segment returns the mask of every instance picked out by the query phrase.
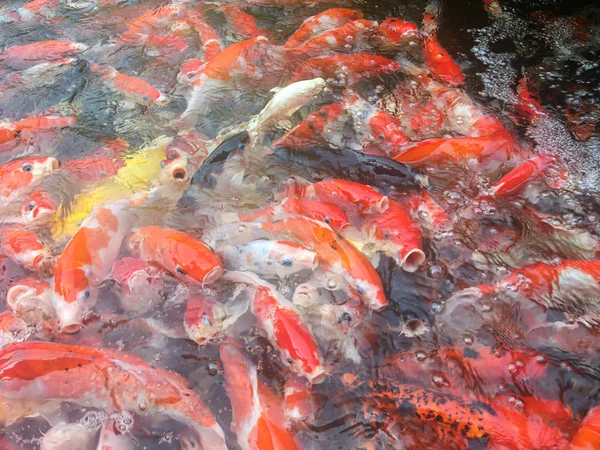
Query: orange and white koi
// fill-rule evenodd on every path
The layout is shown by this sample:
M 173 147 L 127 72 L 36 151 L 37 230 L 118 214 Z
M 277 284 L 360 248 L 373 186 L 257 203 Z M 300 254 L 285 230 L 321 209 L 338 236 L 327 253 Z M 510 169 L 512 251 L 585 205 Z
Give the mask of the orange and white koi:
M 55 273 L 53 302 L 62 332 L 71 333 L 77 333 L 83 324 L 83 318 L 96 304 L 98 289 L 100 283 L 109 273 L 113 263 L 116 259 L 122 242 L 131 229 L 137 219 L 128 201 L 122 200 L 106 206 L 95 208 L 72 237 L 57 260 Z
M 482 163 L 489 160 L 504 161 L 518 150 L 516 142 L 507 132 L 491 136 L 471 138 L 464 137 L 458 138 L 434 138 L 412 144 L 405 145 L 400 153 L 393 160 L 413 166 L 421 166 L 425 164 L 435 164 L 447 161 L 461 163 L 471 159 L 476 159 Z
M 491 187 L 491 194 L 496 197 L 502 197 L 514 195 L 521 191 L 527 185 L 541 175 L 548 169 L 554 165 L 556 161 L 556 156 L 549 154 L 538 154 L 517 167 L 504 176 Z
M 153 367 L 139 357 L 110 349 L 98 349 L 44 342 L 24 342 L 5 347 L 0 353 L 0 377 L 3 381 L 0 390 L 0 399 L 9 406 L 0 416 L 0 421 L 6 425 L 35 412 L 40 406 L 71 402 L 83 406 L 104 409 L 110 412 L 134 411 L 139 415 L 151 417 L 162 416 L 172 419 L 192 429 L 199 439 L 203 448 L 226 449 L 224 433 L 195 391 L 187 387 L 187 381 L 176 373 Z
M 59 60 L 72 55 L 75 55 L 84 51 L 88 48 L 85 44 L 68 41 L 54 40 L 48 40 L 46 41 L 40 41 L 30 44 L 10 47 L 0 54 L 0 64 L 16 69 L 25 69 L 36 65 L 43 62 L 49 62 Z
M 312 388 L 309 383 L 302 379 L 297 377 L 291 377 L 285 382 L 283 395 L 284 415 L 287 420 L 293 425 L 300 422 L 305 423 L 313 423 L 318 406 L 316 397 Z
M 316 253 L 294 242 L 288 241 L 272 241 L 259 240 L 235 246 L 227 246 L 219 250 L 218 252 L 227 270 L 245 270 L 253 272 L 262 277 L 271 278 L 286 278 L 296 273 L 306 270 L 314 271 L 317 266 L 317 257 Z
M 225 277 L 230 281 L 247 283 L 255 290 L 251 304 L 251 309 L 257 321 L 259 327 L 265 331 L 269 340 L 280 352 L 282 362 L 288 366 L 296 374 L 306 378 L 312 383 L 319 383 L 324 381 L 326 374 L 321 353 L 316 340 L 310 329 L 302 319 L 293 304 L 280 294 L 275 287 L 249 272 L 228 272 Z
M 582 324 L 591 328 L 600 326 L 600 306 L 594 301 L 595 293 L 600 292 L 600 261 L 594 260 L 565 260 L 553 265 L 539 262 L 514 271 L 512 274 L 494 283 L 468 288 L 453 295 L 454 299 L 477 299 L 486 296 L 501 293 L 516 293 L 534 301 L 548 308 L 552 308 L 569 315 Z
M 153 262 L 163 267 L 180 280 L 190 284 L 203 285 L 215 282 L 223 272 L 223 266 L 218 256 L 203 242 L 185 233 L 171 229 L 154 226 L 147 226 L 141 228 L 132 234 L 128 239 L 127 245 L 130 251 L 145 261 Z
M 415 272 L 427 258 L 423 251 L 421 230 L 414 221 L 408 209 L 396 201 L 389 201 L 389 206 L 384 212 L 366 215 L 363 228 L 368 240 L 374 244 L 377 251 L 382 251 L 395 259 L 398 265 L 408 272 Z
M 209 62 L 214 59 L 223 51 L 224 47 L 217 32 L 209 25 L 205 22 L 200 14 L 195 12 L 191 12 L 186 15 L 186 20 L 196 31 L 202 44 L 204 52 L 203 62 Z
M 225 17 L 230 25 L 234 33 L 245 39 L 251 39 L 259 36 L 270 37 L 270 32 L 259 27 L 254 16 L 245 12 L 242 8 L 234 4 L 222 3 L 212 3 Z
M 205 295 L 198 295 L 190 297 L 187 301 L 183 321 L 184 328 L 188 338 L 200 345 L 203 345 L 222 335 L 227 332 L 232 325 L 248 310 L 249 306 L 247 301 L 241 301 L 236 298 L 234 302 L 224 303 L 209 298 Z
M 381 310 L 387 306 L 387 302 L 379 276 L 367 258 L 345 239 L 341 238 L 328 226 L 324 223 L 301 217 L 293 217 L 273 222 L 264 222 L 256 225 L 273 236 L 283 237 L 290 236 L 306 247 L 311 249 L 318 255 L 319 261 L 325 268 L 345 278 L 352 288 L 356 291 L 367 306 L 374 310 Z
M 0 166 L 0 202 L 9 202 L 20 198 L 33 186 L 46 176 L 58 169 L 60 163 L 57 159 L 50 157 L 36 157 L 15 160 L 9 163 Z
M 137 39 L 137 35 L 160 35 L 167 31 L 176 20 L 185 18 L 186 14 L 190 13 L 185 4 L 181 2 L 175 2 L 168 5 L 163 5 L 147 11 L 143 14 L 126 23 L 127 29 L 119 39 L 126 42 Z
M 92 71 L 99 74 L 102 78 L 110 82 L 118 90 L 140 101 L 154 103 L 160 105 L 168 104 L 168 98 L 161 93 L 158 89 L 145 80 L 140 78 L 124 74 L 109 66 L 102 66 L 94 63 L 91 67 Z
M 301 449 L 301 448 L 293 433 L 286 428 L 286 421 L 281 400 L 274 395 L 259 379 L 256 369 L 239 344 L 229 337 L 220 347 L 220 355 L 224 368 L 226 390 L 231 401 L 233 414 L 233 430 L 236 434 L 238 445 L 244 450 L 256 450 L 269 448 L 275 450 Z
M 0 314 L 0 349 L 12 343 L 22 341 L 27 335 L 27 325 L 25 321 L 10 311 L 5 311 Z
M 26 198 L 21 209 L 20 218 L 23 223 L 29 225 L 40 227 L 49 223 L 56 213 L 58 208 L 58 205 L 54 198 L 48 193 L 43 190 L 36 190 L 26 197 Z
M 435 231 L 444 229 L 450 226 L 451 220 L 445 209 L 436 202 L 427 191 L 422 191 L 410 197 L 408 205 L 415 219 L 431 231 Z
M 166 273 L 159 268 L 149 264 L 144 260 L 128 257 L 118 260 L 114 263 L 111 270 L 110 279 L 116 281 L 119 287 L 119 296 L 120 304 L 123 310 L 142 314 L 150 309 L 162 298 L 159 289 Z
M 285 48 L 292 48 L 300 45 L 311 38 L 319 35 L 327 31 L 341 26 L 352 21 L 363 18 L 363 13 L 355 10 L 343 8 L 332 8 L 310 17 L 304 21 L 300 27 L 290 36 L 284 45 Z
M 9 288 L 6 294 L 6 302 L 11 311 L 28 323 L 40 325 L 44 321 L 52 321 L 56 319 L 54 308 L 52 304 L 52 288 L 49 282 L 33 278 L 26 278 L 12 284 Z
M 362 78 L 390 74 L 400 70 L 400 64 L 396 61 L 380 56 L 367 53 L 355 53 L 351 54 L 343 54 L 320 57 L 310 59 L 299 67 L 291 78 L 291 82 L 320 77 L 327 79 L 331 78 L 345 84 L 351 85 L 357 82 Z
M 13 260 L 16 263 L 23 266 L 28 270 L 47 274 L 52 272 L 54 268 L 54 259 L 49 249 L 36 233 L 25 229 L 17 228 L 0 228 L 0 242 L 2 253 Z

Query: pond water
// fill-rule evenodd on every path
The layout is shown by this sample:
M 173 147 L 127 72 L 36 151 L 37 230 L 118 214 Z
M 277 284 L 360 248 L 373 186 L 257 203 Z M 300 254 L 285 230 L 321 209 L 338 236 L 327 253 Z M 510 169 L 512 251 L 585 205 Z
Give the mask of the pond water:
M 593 2 L 493 0 L 310 2 L 291 0 L 244 0 L 219 3 L 188 0 L 4 0 L 0 12 L 0 296 L 0 449 L 82 450 L 177 449 L 421 449 L 436 448 L 537 449 L 600 449 L 600 209 L 597 197 L 600 178 L 600 7 Z

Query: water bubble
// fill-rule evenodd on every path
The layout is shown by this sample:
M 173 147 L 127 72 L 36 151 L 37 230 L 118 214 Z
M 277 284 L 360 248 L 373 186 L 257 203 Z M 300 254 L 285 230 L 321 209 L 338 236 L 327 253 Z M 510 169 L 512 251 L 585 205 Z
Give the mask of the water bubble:
M 505 383 L 499 383 L 498 386 L 498 390 L 502 392 L 506 391 L 508 389 L 508 385 Z
M 241 223 L 238 227 L 238 232 L 242 233 L 246 230 L 246 226 L 242 224 Z
M 421 362 L 427 359 L 427 355 L 425 352 L 421 351 L 417 351 L 415 354 L 416 359 Z
M 443 376 L 437 374 L 432 376 L 432 383 L 437 387 L 442 387 L 447 384 L 447 382 Z
M 338 285 L 337 280 L 334 278 L 329 278 L 327 281 L 326 285 L 327 289 L 332 290 L 333 290 L 337 289 Z
M 440 314 L 445 310 L 445 306 L 441 303 L 437 302 L 435 302 L 431 304 L 431 309 L 434 314 Z
M 473 335 L 468 334 L 463 336 L 463 343 L 468 346 L 471 346 L 474 342 L 475 339 Z
M 510 363 L 508 366 L 508 369 L 509 373 L 513 375 L 517 373 L 519 370 L 515 364 L 514 363 Z
M 134 423 L 134 418 L 133 414 L 127 411 L 122 411 L 117 414 L 113 418 L 115 422 L 115 427 L 119 432 L 121 434 L 125 434 L 130 432 L 133 427 Z

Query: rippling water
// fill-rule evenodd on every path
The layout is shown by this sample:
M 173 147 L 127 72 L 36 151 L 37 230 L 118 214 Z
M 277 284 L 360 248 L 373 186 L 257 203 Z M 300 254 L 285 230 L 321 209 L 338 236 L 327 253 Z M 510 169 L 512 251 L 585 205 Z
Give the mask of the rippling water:
M 388 253 L 372 258 L 389 305 L 384 310 L 356 312 L 344 286 L 320 287 L 319 303 L 299 309 L 319 343 L 328 377 L 321 383 L 300 382 L 316 405 L 313 418 L 295 423 L 281 419 L 302 448 L 551 448 L 573 440 L 587 413 L 600 404 L 599 327 L 600 270 L 596 268 L 600 221 L 597 191 L 600 180 L 599 80 L 600 8 L 592 2 L 444 1 L 440 8 L 438 38 L 465 73 L 464 91 L 477 106 L 486 107 L 530 154 L 553 153 L 560 161 L 566 180 L 557 187 L 546 173 L 522 192 L 496 201 L 482 194 L 526 157 L 482 167 L 469 161 L 429 163 L 417 169 L 429 177 L 428 191 L 451 223 L 431 226 L 433 213 L 425 207 L 413 209 L 413 219 L 421 228 L 426 261 L 415 271 L 402 270 Z M 185 62 L 203 54 L 197 33 L 182 33 L 185 49 L 174 48 L 181 43 L 118 42 L 130 21 L 168 2 L 135 0 L 62 0 L 33 16 L 23 12 L 24 1 L 6 0 L 0 6 L 0 44 L 3 49 L 49 39 L 77 41 L 88 47 L 70 59 L 35 71 L 4 64 L 0 70 L 0 117 L 5 123 L 49 115 L 76 116 L 76 125 L 21 135 L 0 147 L 0 163 L 40 154 L 55 157 L 63 164 L 95 154 L 108 144 L 125 146 L 112 161 L 127 169 L 115 185 L 102 179 L 84 186 L 83 178 L 57 177 L 40 185 L 63 201 L 62 210 L 38 231 L 57 257 L 96 203 L 134 197 L 158 180 L 174 138 L 184 136 L 180 119 L 190 100 L 191 84 L 178 75 Z M 269 85 L 255 82 L 216 89 L 210 111 L 193 124 L 194 133 L 203 133 L 211 153 L 199 168 L 189 164 L 183 177 L 192 184 L 176 188 L 181 198 L 141 213 L 141 225 L 158 225 L 184 231 L 218 248 L 249 231 L 240 218 L 277 201 L 290 176 L 313 182 L 332 177 L 370 184 L 393 200 L 409 205 L 415 186 L 398 185 L 399 175 L 385 177 L 379 161 L 360 154 L 356 137 L 361 115 L 340 129 L 328 130 L 330 140 L 354 148 L 325 164 L 324 154 L 280 153 L 278 159 L 242 133 L 274 94 Z M 260 381 L 279 400 L 294 373 L 251 313 L 243 309 L 250 295 L 242 284 L 222 279 L 205 288 L 185 286 L 174 274 L 152 289 L 156 304 L 128 311 L 115 280 L 100 283 L 98 301 L 78 334 L 58 333 L 54 324 L 10 331 L 9 341 L 40 340 L 116 350 L 141 357 L 152 366 L 180 373 L 208 406 L 225 434 L 230 448 L 256 448 L 237 440 L 221 351 L 224 336 L 198 346 L 183 329 L 188 297 L 199 294 L 227 308 L 226 315 L 239 317 L 226 333 L 241 342 Z M 135 449 L 185 448 L 185 425 L 176 420 L 117 408 L 84 407 L 67 401 L 58 411 L 36 411 L 12 424 L 3 419 L 1 448 L 37 449 L 52 426 L 63 423 L 83 423 L 94 436 L 80 445 L 68 440 L 53 449 L 96 449 L 96 430 L 109 418 Z M 373 105 L 407 120 L 428 97 L 405 72 L 365 78 L 350 88 Z M 280 6 L 249 4 L 242 5 L 275 44 L 282 44 L 306 19 L 332 6 L 321 2 Z M 344 101 L 348 86 L 330 77 L 325 88 L 283 123 L 267 129 L 265 142 L 271 143 L 323 105 Z M 382 21 L 392 16 L 421 25 L 428 2 L 368 2 L 338 5 L 363 11 L 366 19 Z M 102 77 L 95 63 L 147 81 L 169 100 L 160 103 L 126 92 Z M 201 9 L 225 47 L 247 38 L 242 28 L 231 24 L 216 3 L 180 2 Z M 33 274 L 6 257 L 0 261 L 0 292 L 4 298 L 10 285 Z M 279 294 L 291 301 L 300 284 L 317 282 L 311 270 L 275 280 Z M 422 66 L 422 45 L 416 41 L 405 48 L 385 55 Z M 544 112 L 532 118 L 524 109 L 517 87 L 522 79 Z M 4 224 L 10 227 L 27 193 L 5 205 Z M 560 268 L 543 293 L 534 288 L 549 277 L 536 262 Z M 456 131 L 434 129 L 410 140 L 457 135 Z M 261 81 L 281 71 L 289 82 L 285 66 L 267 67 Z M 81 172 L 92 176 L 102 169 L 92 161 Z M 343 234 L 371 257 L 359 236 Z M 235 231 L 223 236 L 214 233 L 221 225 Z M 118 258 L 129 255 L 124 245 Z M 299 240 L 290 232 L 285 239 Z

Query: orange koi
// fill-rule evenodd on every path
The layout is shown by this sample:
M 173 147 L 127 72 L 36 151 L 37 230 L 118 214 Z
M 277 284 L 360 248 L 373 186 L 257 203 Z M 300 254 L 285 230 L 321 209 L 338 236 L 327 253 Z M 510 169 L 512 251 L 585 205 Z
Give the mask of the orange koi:
M 333 8 L 308 18 L 302 24 L 288 39 L 284 45 L 285 48 L 290 48 L 297 47 L 311 38 L 319 35 L 327 31 L 341 26 L 347 23 L 363 18 L 363 13 L 355 10 L 343 8 Z
M 362 253 L 358 251 L 355 247 L 344 239 L 337 236 L 331 228 L 325 224 L 308 218 L 296 217 L 273 222 L 265 222 L 258 224 L 262 229 L 275 236 L 291 236 L 300 243 L 316 252 L 320 263 L 324 268 L 344 277 L 368 307 L 374 310 L 381 310 L 387 306 L 387 302 L 379 276 L 371 264 Z
M 492 186 L 492 195 L 499 197 L 510 196 L 516 194 L 532 181 L 540 176 L 549 168 L 553 166 L 556 160 L 555 155 L 545 154 L 538 154 L 517 167 L 504 176 L 496 183 Z
M 69 56 L 78 54 L 88 49 L 85 44 L 68 41 L 52 40 L 46 41 L 40 41 L 30 44 L 10 47 L 0 55 L 0 63 L 15 69 L 25 69 L 36 65 L 43 62 L 49 62 L 59 60 Z
M 378 213 L 383 213 L 389 208 L 389 200 L 387 196 L 381 194 L 373 188 L 359 183 L 337 179 L 330 179 L 318 182 L 306 187 L 305 193 L 309 198 L 314 197 L 322 201 L 330 202 L 339 206 L 348 213 L 353 212 L 357 212 L 361 214 Z
M 498 160 L 507 160 L 516 150 L 516 144 L 508 132 L 492 136 L 469 138 L 465 137 L 455 138 L 435 138 L 412 144 L 407 144 L 398 155 L 394 157 L 394 160 L 413 166 L 421 166 L 425 164 L 435 164 L 447 160 L 457 163 L 476 158 L 480 161 L 493 157 Z
M 54 259 L 49 249 L 39 237 L 36 233 L 28 230 L 16 228 L 0 228 L 0 241 L 2 252 L 16 263 L 23 266 L 28 270 L 44 273 L 52 273 L 54 266 Z
M 220 356 L 224 366 L 225 386 L 232 404 L 233 418 L 233 429 L 236 433 L 238 445 L 244 450 L 258 450 L 262 449 L 285 450 L 301 449 L 294 435 L 286 429 L 284 413 L 281 400 L 274 395 L 259 379 L 256 369 L 239 344 L 229 337 L 220 347 Z
M 6 295 L 6 302 L 8 307 L 19 317 L 28 323 L 40 325 L 44 321 L 52 321 L 56 318 L 52 302 L 52 288 L 49 282 L 33 278 L 26 278 L 12 284 L 9 288 Z
M 437 12 L 426 11 L 424 15 L 424 27 L 427 32 L 423 36 L 423 51 L 425 60 L 425 64 L 434 79 L 444 84 L 451 86 L 457 86 L 464 83 L 465 78 L 459 65 L 455 62 L 446 49 L 442 47 L 437 38 L 437 25 L 436 20 Z
M 215 3 L 217 8 L 225 17 L 231 25 L 234 32 L 238 35 L 245 39 L 251 39 L 259 36 L 270 37 L 270 32 L 260 28 L 257 24 L 254 16 L 245 12 L 242 8 L 234 4 L 222 3 Z
M 579 429 L 571 440 L 569 450 L 600 450 L 600 407 L 596 406 L 587 413 Z
M 186 19 L 191 26 L 196 30 L 203 45 L 204 55 L 203 62 L 209 62 L 213 60 L 223 51 L 224 47 L 217 32 L 203 20 L 200 14 L 196 13 L 190 13 L 186 15 Z
M 57 159 L 50 157 L 38 157 L 34 158 L 28 158 L 16 160 L 1 166 L 0 167 L 0 199 L 3 201 L 9 201 L 20 198 L 29 188 L 37 183 L 43 178 L 59 168 L 59 163 Z
M 115 88 L 143 102 L 151 102 L 160 105 L 168 104 L 169 100 L 158 89 L 145 80 L 136 77 L 123 74 L 119 72 L 115 69 L 109 66 L 103 67 L 97 64 L 93 64 L 90 69 L 98 74 L 104 79 L 112 83 Z
M 147 226 L 141 228 L 130 236 L 127 243 L 129 250 L 144 260 L 156 263 L 167 270 L 177 278 L 189 284 L 200 285 L 213 283 L 223 274 L 223 267 L 221 261 L 205 243 L 185 233 L 170 229 L 153 226 Z
M 44 342 L 25 342 L 10 345 L 0 351 L 0 377 L 3 381 L 0 388 L 0 396 L 5 404 L 10 406 L 0 416 L 0 421 L 6 425 L 31 413 L 33 408 L 65 402 L 71 402 L 83 406 L 104 409 L 110 412 L 133 411 L 142 416 L 164 416 L 179 422 L 190 428 L 197 435 L 203 448 L 226 449 L 224 433 L 195 391 L 187 387 L 188 382 L 178 374 L 158 368 L 154 368 L 141 358 L 112 349 L 98 349 Z
M 422 191 L 414 195 L 409 200 L 408 205 L 415 217 L 429 229 L 433 231 L 443 229 L 449 226 L 451 222 L 451 220 L 447 213 L 431 196 L 427 191 Z
M 76 118 L 71 116 L 48 116 L 46 117 L 38 117 L 23 119 L 14 123 L 13 126 L 16 131 L 19 132 L 29 129 L 36 131 L 59 129 L 70 127 L 74 127 L 76 123 Z
M 58 205 L 54 198 L 48 193 L 43 190 L 36 190 L 28 196 L 26 198 L 21 209 L 20 218 L 25 224 L 39 226 L 43 226 L 49 223 L 56 213 L 58 209 Z
M 126 23 L 127 29 L 123 34 L 120 39 L 124 40 L 137 39 L 136 35 L 161 35 L 175 20 L 184 18 L 188 11 L 184 3 L 172 3 L 174 4 L 164 5 L 154 9 L 149 10 L 140 16 Z
M 59 320 L 61 331 L 67 333 L 77 333 L 83 325 L 83 318 L 96 304 L 99 284 L 109 273 L 113 263 L 116 259 L 121 244 L 135 222 L 136 216 L 129 209 L 129 201 L 119 201 L 104 207 L 95 208 L 68 242 L 61 255 L 57 257 L 54 285 L 53 303 Z
M 527 77 L 522 77 L 519 81 L 516 90 L 519 98 L 518 102 L 514 105 L 518 113 L 523 116 L 529 121 L 535 120 L 546 114 L 545 109 L 541 106 L 540 102 L 536 99 L 537 95 L 529 88 L 529 81 Z
M 343 54 L 314 58 L 309 60 L 298 68 L 291 78 L 292 83 L 297 81 L 319 77 L 326 79 L 331 78 L 350 84 L 354 84 L 362 78 L 388 74 L 396 72 L 400 70 L 400 64 L 396 61 L 380 56 L 367 53 L 354 53 L 352 54 Z
M 365 234 L 374 241 L 377 250 L 383 251 L 393 257 L 398 265 L 408 272 L 415 272 L 426 259 L 423 249 L 421 231 L 413 220 L 409 210 L 402 205 L 394 201 L 389 201 L 389 206 L 384 212 L 366 215 L 363 227 Z
M 418 29 L 417 25 L 411 22 L 403 21 L 397 18 L 388 18 L 379 25 L 378 32 L 381 42 L 378 43 L 378 47 L 384 48 L 391 47 L 395 47 L 399 45 L 403 45 L 416 37 L 418 33 Z

